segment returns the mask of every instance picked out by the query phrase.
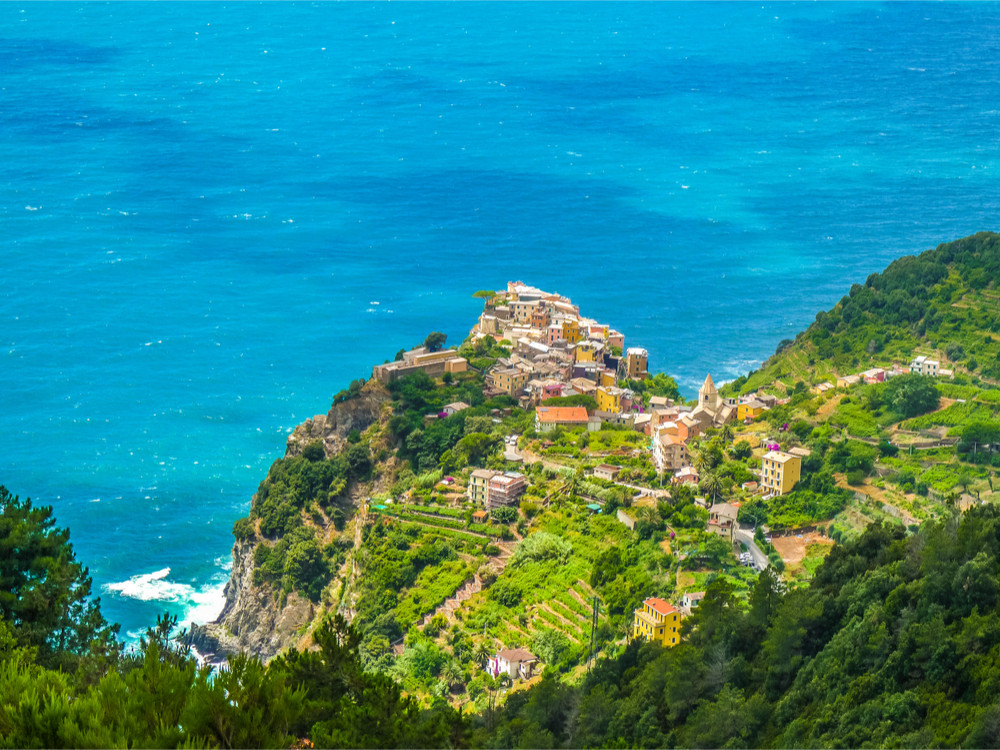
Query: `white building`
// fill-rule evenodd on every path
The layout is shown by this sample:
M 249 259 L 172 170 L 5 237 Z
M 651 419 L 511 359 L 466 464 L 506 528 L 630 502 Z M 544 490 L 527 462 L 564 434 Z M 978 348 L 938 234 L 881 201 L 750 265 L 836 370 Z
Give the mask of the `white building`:
M 936 376 L 939 374 L 940 365 L 939 361 L 927 358 L 926 356 L 917 356 L 909 365 L 910 372 L 923 375 Z
M 507 674 L 513 679 L 519 678 L 526 679 L 530 678 L 537 658 L 527 650 L 519 648 L 507 649 L 499 651 L 493 656 L 488 659 L 487 671 L 495 677 L 501 674 Z

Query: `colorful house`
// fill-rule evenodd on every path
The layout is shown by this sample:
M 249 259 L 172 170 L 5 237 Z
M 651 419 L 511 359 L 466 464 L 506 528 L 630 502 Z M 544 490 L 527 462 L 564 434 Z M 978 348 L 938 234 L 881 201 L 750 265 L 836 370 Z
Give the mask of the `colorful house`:
M 596 348 L 594 344 L 588 341 L 581 341 L 574 346 L 574 361 L 578 363 L 583 362 L 596 362 Z
M 662 599 L 653 597 L 645 600 L 642 607 L 634 611 L 633 637 L 657 642 L 664 646 L 669 647 L 673 646 L 680 642 L 680 612 L 674 606 Z
M 739 404 L 737 410 L 737 419 L 740 421 L 753 420 L 760 416 L 765 409 L 765 405 L 756 399 L 752 399 L 747 402 Z
M 858 383 L 861 379 L 861 375 L 849 375 L 845 376 L 837 377 L 836 386 L 839 388 L 847 388 Z
M 607 336 L 606 342 L 609 347 L 614 347 L 618 349 L 624 349 L 624 335 L 621 333 L 613 329 L 609 329 Z
M 791 491 L 800 478 L 802 457 L 777 450 L 772 450 L 763 456 L 761 485 L 766 494 L 781 495 Z
M 478 505 L 486 505 L 488 497 L 488 489 L 490 481 L 493 477 L 501 473 L 488 469 L 476 469 L 471 473 L 467 489 L 467 497 L 474 503 Z
M 626 351 L 625 368 L 627 378 L 635 380 L 644 380 L 648 375 L 648 354 L 645 349 L 637 347 L 631 347 Z
M 507 395 L 514 397 L 519 396 L 524 390 L 530 378 L 530 373 L 518 368 L 505 368 L 507 369 L 497 370 L 491 373 L 492 380 L 494 389 Z
M 738 504 L 720 503 L 715 503 L 709 510 L 709 519 L 706 527 L 706 531 L 721 536 L 729 541 L 733 540 L 734 533 L 738 528 L 737 519 L 739 508 Z
M 587 427 L 589 423 L 589 417 L 584 407 L 555 407 L 537 406 L 536 411 L 536 431 L 541 432 L 552 431 L 557 425 L 570 428 L 577 427 Z
M 491 510 L 503 506 L 514 506 L 527 488 L 527 480 L 525 476 L 517 472 L 506 472 L 502 474 L 497 474 L 490 478 L 487 490 L 486 505 Z
M 606 387 L 602 386 L 597 388 L 596 395 L 597 407 L 599 411 L 611 413 L 620 413 L 623 409 L 622 397 L 623 395 L 623 390 L 616 387 Z
M 582 336 L 578 320 L 571 318 L 567 318 L 562 321 L 562 338 L 572 344 L 578 343 L 581 339 Z
M 538 330 L 545 330 L 549 326 L 550 320 L 550 314 L 546 305 L 543 302 L 533 309 L 531 315 L 531 327 Z

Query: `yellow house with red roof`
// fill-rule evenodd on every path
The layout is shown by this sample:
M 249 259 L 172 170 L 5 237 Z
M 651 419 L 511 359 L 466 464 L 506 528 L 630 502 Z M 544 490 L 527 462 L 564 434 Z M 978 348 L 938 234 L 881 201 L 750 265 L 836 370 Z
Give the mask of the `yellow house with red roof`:
M 680 642 L 680 611 L 668 602 L 660 598 L 653 597 L 645 599 L 642 607 L 635 610 L 634 615 L 633 637 L 657 642 L 666 647 L 671 647 Z

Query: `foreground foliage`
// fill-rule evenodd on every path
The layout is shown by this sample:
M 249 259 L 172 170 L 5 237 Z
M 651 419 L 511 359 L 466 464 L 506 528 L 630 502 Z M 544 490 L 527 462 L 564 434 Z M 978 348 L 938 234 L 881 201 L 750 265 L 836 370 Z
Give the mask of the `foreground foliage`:
M 0 487 L 0 582 L 0 747 L 287 747 L 304 739 L 325 747 L 444 747 L 464 732 L 462 717 L 443 702 L 425 711 L 389 677 L 364 671 L 358 650 L 359 636 L 340 616 L 327 621 L 315 631 L 316 652 L 292 652 L 265 665 L 255 657 L 235 656 L 223 668 L 199 667 L 180 638 L 172 638 L 176 618 L 164 617 L 148 632 L 138 650 L 122 653 L 112 635 L 117 631 L 103 620 L 98 603 L 89 601 L 89 578 L 74 557 L 67 532 L 54 526 L 51 507 L 37 508 Z

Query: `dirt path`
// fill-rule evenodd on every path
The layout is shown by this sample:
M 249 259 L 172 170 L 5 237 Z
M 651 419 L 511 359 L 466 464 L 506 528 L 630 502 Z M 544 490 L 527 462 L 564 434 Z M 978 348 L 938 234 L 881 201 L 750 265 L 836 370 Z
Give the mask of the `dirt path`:
M 801 562 L 805 557 L 807 549 L 810 544 L 834 545 L 833 541 L 815 532 L 810 532 L 806 534 L 777 537 L 772 537 L 772 543 L 784 562 L 789 565 Z
M 826 421 L 836 409 L 845 394 L 841 393 L 828 400 L 818 408 L 816 415 L 819 418 L 823 421 Z

